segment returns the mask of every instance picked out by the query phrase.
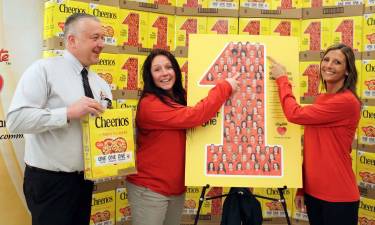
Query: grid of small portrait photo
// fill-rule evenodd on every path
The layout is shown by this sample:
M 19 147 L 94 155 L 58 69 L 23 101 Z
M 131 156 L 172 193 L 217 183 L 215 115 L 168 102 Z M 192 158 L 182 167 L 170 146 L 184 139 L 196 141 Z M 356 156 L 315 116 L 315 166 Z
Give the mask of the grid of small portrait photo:
M 206 148 L 206 175 L 238 175 L 261 176 L 281 176 L 282 167 L 281 146 L 274 145 L 270 146 L 266 145 L 265 140 L 265 84 L 264 75 L 265 49 L 264 45 L 247 42 L 230 42 L 211 67 L 200 82 L 199 85 L 214 85 L 218 80 L 227 78 L 240 74 L 239 81 L 239 90 L 229 99 L 224 104 L 223 140 L 221 145 L 208 144 Z

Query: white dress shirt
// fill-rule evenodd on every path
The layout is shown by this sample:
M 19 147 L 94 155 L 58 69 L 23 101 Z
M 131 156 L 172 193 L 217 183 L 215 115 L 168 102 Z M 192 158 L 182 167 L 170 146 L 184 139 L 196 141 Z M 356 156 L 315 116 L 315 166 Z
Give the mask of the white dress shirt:
M 81 72 L 83 68 L 81 64 L 67 49 L 62 56 L 39 60 L 32 64 L 23 74 L 18 84 L 7 115 L 7 128 L 14 133 L 24 133 L 25 141 L 25 163 L 31 166 L 54 171 L 62 171 L 66 172 L 83 171 L 84 167 L 83 158 L 82 135 L 82 130 L 80 120 L 72 120 L 67 124 L 67 107 L 81 98 L 84 94 Z M 101 94 L 112 99 L 111 91 L 109 85 L 95 73 L 89 71 L 88 78 L 95 99 L 100 101 Z

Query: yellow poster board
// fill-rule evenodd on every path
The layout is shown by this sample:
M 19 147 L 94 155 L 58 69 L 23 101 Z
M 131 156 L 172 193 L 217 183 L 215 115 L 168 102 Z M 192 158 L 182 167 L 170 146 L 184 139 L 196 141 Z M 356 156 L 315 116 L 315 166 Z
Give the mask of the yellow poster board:
M 289 123 L 284 116 L 279 100 L 276 82 L 269 79 L 268 71 L 269 63 L 266 56 L 270 56 L 277 61 L 286 66 L 289 78 L 292 82 L 296 99 L 299 99 L 299 57 L 298 40 L 294 37 L 286 37 L 231 35 L 220 36 L 204 35 L 191 35 L 191 44 L 189 48 L 189 60 L 188 105 L 194 105 L 203 98 L 218 80 L 240 73 L 240 90 L 228 100 L 215 116 L 204 124 L 189 131 L 187 135 L 186 169 L 185 180 L 186 186 L 202 186 L 206 185 L 226 187 L 281 187 L 286 185 L 290 188 L 302 187 L 301 136 L 300 126 Z

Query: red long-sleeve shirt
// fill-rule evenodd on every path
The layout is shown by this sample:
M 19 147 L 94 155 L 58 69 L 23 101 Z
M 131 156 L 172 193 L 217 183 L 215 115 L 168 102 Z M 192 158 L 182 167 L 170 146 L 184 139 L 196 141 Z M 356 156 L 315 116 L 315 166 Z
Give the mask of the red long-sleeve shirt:
M 290 122 L 302 125 L 305 125 L 304 140 L 304 155 L 303 168 L 304 192 L 319 199 L 332 202 L 345 202 L 358 201 L 360 196 L 355 177 L 352 169 L 350 153 L 352 143 L 359 120 L 360 116 L 360 102 L 351 91 L 347 90 L 343 92 L 332 94 L 322 94 L 318 96 L 313 104 L 308 106 L 302 107 L 297 103 L 292 93 L 292 87 L 285 75 L 276 79 L 279 89 L 279 95 L 283 110 L 285 115 Z
M 154 95 L 150 94 L 143 98 L 139 104 L 139 110 L 136 117 L 138 131 L 137 142 L 138 146 L 137 153 L 137 169 L 138 173 L 127 177 L 128 181 L 139 186 L 146 187 L 156 192 L 167 196 L 174 195 L 180 195 L 185 191 L 184 178 L 185 159 L 186 129 L 198 126 L 212 118 L 232 92 L 230 84 L 226 81 L 219 81 L 215 87 L 210 90 L 208 96 L 192 107 L 188 107 L 171 102 L 174 107 L 169 106 L 162 102 Z

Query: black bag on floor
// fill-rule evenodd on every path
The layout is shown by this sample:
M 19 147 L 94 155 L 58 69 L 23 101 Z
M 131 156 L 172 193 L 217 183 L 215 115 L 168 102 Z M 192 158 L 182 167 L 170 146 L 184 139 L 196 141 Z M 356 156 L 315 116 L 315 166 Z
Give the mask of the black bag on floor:
M 221 223 L 221 225 L 262 225 L 263 220 L 261 206 L 259 201 L 253 195 L 248 188 L 231 188 L 229 193 L 224 202 Z

